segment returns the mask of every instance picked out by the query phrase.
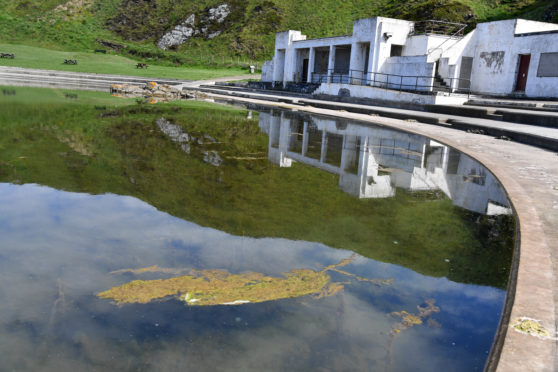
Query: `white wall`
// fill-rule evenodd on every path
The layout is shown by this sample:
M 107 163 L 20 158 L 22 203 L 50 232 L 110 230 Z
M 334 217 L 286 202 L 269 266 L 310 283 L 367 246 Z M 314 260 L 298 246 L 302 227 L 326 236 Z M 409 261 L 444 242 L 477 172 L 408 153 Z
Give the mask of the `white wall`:
M 558 97 L 558 77 L 536 77 L 541 53 L 550 52 L 558 52 L 558 33 L 551 33 L 517 37 L 513 35 L 518 30 L 524 32 L 528 30 L 532 32 L 545 31 L 549 29 L 558 30 L 558 26 L 522 20 L 509 20 L 504 21 L 484 23 L 477 26 L 476 50 L 474 55 L 471 90 L 475 92 L 488 93 L 498 95 L 506 95 L 514 93 L 519 65 L 519 55 L 524 54 L 530 54 L 531 58 L 528 73 L 525 93 L 526 97 Z
M 509 20 L 496 22 L 482 23 L 477 25 L 477 40 L 472 69 L 471 90 L 475 92 L 488 93 L 504 95 L 512 92 L 515 84 L 516 64 L 517 59 L 511 52 L 513 44 L 513 37 L 515 26 L 515 20 Z
M 266 61 L 262 67 L 262 74 L 261 81 L 266 82 L 272 82 L 273 80 L 273 75 L 274 69 L 273 60 L 269 61 Z
M 381 71 L 384 64 L 391 54 L 391 44 L 404 45 L 414 23 L 412 22 L 387 18 L 379 17 L 377 19 L 377 28 L 375 38 L 371 43 L 370 62 L 370 72 L 377 72 Z M 383 36 L 387 33 L 393 35 L 387 39 Z
M 293 42 L 306 39 L 306 35 L 304 35 L 299 31 L 288 30 L 290 31 L 281 32 L 276 34 L 275 53 L 273 62 L 274 66 L 273 81 L 292 81 L 293 75 L 296 71 L 296 56 L 293 49 Z
M 405 92 L 401 92 L 394 90 L 389 90 L 367 86 L 352 85 L 333 83 L 322 83 L 318 89 L 313 94 L 321 94 L 338 96 L 340 89 L 349 89 L 351 97 L 355 97 L 368 98 L 376 100 L 380 100 L 402 102 L 406 102 L 420 104 L 451 104 L 460 105 L 464 103 L 468 100 L 466 96 L 454 96 L 421 95 Z
M 404 76 L 400 78 L 395 76 L 390 78 L 390 84 L 397 84 L 396 90 L 398 87 L 399 83 L 406 85 L 402 89 L 414 89 L 416 84 L 418 90 L 431 90 L 430 87 L 433 83 L 435 64 L 427 62 L 427 56 L 410 56 L 392 57 L 388 58 L 382 67 L 381 73 Z M 387 76 L 377 75 L 376 80 L 383 81 L 388 78 Z M 414 78 L 419 76 L 423 78 Z
M 556 24 L 541 22 L 527 20 L 521 19 L 517 19 L 515 27 L 515 34 L 531 33 L 536 32 L 541 32 L 558 30 L 558 25 Z
M 463 38 L 452 44 L 447 47 L 443 47 L 444 50 L 439 61 L 438 73 L 444 79 L 448 86 L 452 85 L 454 89 L 457 88 L 459 84 L 457 80 L 451 80 L 460 77 L 460 74 L 462 57 L 473 57 L 475 53 L 476 45 L 477 42 L 475 29 Z
M 553 97 L 558 98 L 558 77 L 537 77 L 537 72 L 541 53 L 558 52 L 558 32 L 552 34 L 514 37 L 514 42 L 513 55 L 515 56 L 517 64 L 519 54 L 531 54 L 531 58 L 528 73 L 525 94 L 529 97 Z M 512 75 L 514 85 L 517 73 L 517 66 Z

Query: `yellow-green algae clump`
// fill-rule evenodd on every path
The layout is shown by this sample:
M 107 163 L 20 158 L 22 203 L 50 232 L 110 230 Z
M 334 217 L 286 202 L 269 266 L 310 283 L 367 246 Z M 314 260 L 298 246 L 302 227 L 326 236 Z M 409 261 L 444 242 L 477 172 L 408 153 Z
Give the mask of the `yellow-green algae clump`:
M 134 303 L 145 303 L 173 296 L 185 302 L 189 305 L 199 306 L 220 305 L 237 305 L 247 303 L 256 303 L 274 300 L 298 297 L 307 295 L 330 296 L 344 289 L 342 283 L 331 283 L 327 271 L 338 271 L 338 267 L 346 265 L 354 260 L 353 256 L 337 264 L 328 266 L 319 271 L 308 269 L 297 269 L 283 274 L 283 277 L 274 277 L 255 272 L 232 274 L 222 270 L 190 270 L 189 275 L 180 276 L 167 279 L 143 280 L 135 280 L 97 294 L 100 298 L 113 299 L 117 304 Z M 129 269 L 119 270 L 115 273 L 129 272 L 137 274 L 148 272 L 161 272 L 165 273 L 187 271 L 183 269 L 168 269 L 153 266 L 142 269 Z M 358 277 L 361 281 L 365 280 L 377 284 L 389 284 L 390 280 L 377 280 Z M 350 273 L 340 272 L 352 276 Z
M 545 329 L 537 320 L 525 317 L 517 319 L 513 327 L 513 328 L 519 332 L 531 335 L 542 338 L 550 338 L 550 332 Z
M 401 318 L 400 322 L 394 325 L 392 329 L 392 335 L 398 334 L 403 330 L 413 327 L 415 325 L 419 325 L 423 323 L 423 319 L 429 319 L 434 313 L 438 313 L 440 311 L 439 307 L 435 305 L 435 299 L 425 299 L 425 306 L 417 306 L 418 313 L 412 314 L 404 310 L 400 312 L 393 312 L 388 315 L 395 316 Z

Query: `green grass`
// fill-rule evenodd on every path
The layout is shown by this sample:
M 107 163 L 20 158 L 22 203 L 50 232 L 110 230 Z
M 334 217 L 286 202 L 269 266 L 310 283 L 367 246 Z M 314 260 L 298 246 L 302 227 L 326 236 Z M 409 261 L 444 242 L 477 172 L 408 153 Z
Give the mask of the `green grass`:
M 6 53 L 15 53 L 16 59 L 0 59 L 0 65 L 42 69 L 107 74 L 131 75 L 135 76 L 182 79 L 189 80 L 199 80 L 238 75 L 247 74 L 248 70 L 237 68 L 231 68 L 185 67 L 174 67 L 155 65 L 151 65 L 146 69 L 139 69 L 135 67 L 138 62 L 128 58 L 111 54 L 98 54 L 87 52 L 67 52 L 23 45 L 0 43 L 0 51 Z M 63 63 L 65 59 L 74 59 L 78 61 L 78 65 L 68 65 Z
M 16 91 L 16 95 L 0 96 L 0 182 L 37 183 L 64 190 L 96 194 L 111 193 L 137 197 L 161 210 L 193 222 L 237 235 L 256 237 L 274 237 L 321 242 L 333 247 L 352 250 L 370 258 L 404 266 L 426 275 L 447 277 L 455 281 L 506 287 L 513 240 L 509 234 L 513 229 L 513 218 L 495 224 L 486 218 L 454 207 L 449 199 L 425 201 L 400 189 L 394 199 L 358 199 L 339 190 L 338 176 L 298 163 L 289 168 L 281 168 L 267 161 L 268 137 L 260 132 L 256 114 L 249 120 L 245 109 L 193 101 L 154 105 L 138 104 L 99 93 L 79 92 L 75 102 L 64 97 L 66 92 L 32 88 L 1 88 Z M 215 144 L 192 142 L 189 155 L 159 130 L 154 122 L 162 117 L 180 126 L 190 135 L 200 139 L 208 135 L 217 140 Z M 203 151 L 218 151 L 225 163 L 218 167 L 205 163 Z M 494 227 L 504 226 L 500 233 L 492 234 Z

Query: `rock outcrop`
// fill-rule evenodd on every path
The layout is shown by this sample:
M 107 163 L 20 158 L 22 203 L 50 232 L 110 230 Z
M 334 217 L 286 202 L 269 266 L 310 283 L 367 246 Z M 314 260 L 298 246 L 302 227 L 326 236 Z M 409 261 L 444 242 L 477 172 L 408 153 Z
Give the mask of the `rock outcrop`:
M 115 96 L 145 98 L 150 103 L 182 99 L 189 99 L 198 98 L 195 94 L 183 92 L 183 91 L 167 84 L 158 84 L 154 82 L 150 82 L 142 86 L 127 84 L 116 84 L 111 86 L 111 94 Z
M 196 18 L 195 14 L 191 14 L 187 19 L 162 36 L 156 45 L 163 50 L 178 46 L 184 43 L 189 39 L 195 36 L 199 35 L 207 39 L 212 39 L 218 36 L 222 33 L 222 30 L 216 29 L 216 25 L 222 24 L 230 14 L 231 10 L 228 4 L 223 4 L 214 8 L 210 8 L 201 16 L 197 26 L 196 23 Z
M 177 46 L 182 44 L 186 41 L 193 36 L 198 34 L 199 32 L 195 27 L 195 15 L 191 14 L 182 24 L 178 25 L 171 31 L 165 34 L 157 43 L 158 47 L 165 50 L 170 47 Z

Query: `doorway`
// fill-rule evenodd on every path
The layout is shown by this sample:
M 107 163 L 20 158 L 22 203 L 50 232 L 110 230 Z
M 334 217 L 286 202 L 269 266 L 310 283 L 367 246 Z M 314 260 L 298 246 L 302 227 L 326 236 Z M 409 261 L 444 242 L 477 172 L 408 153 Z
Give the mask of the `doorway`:
M 519 55 L 519 65 L 516 83 L 515 92 L 524 92 L 526 87 L 527 78 L 531 55 L 529 53 L 524 55 Z
M 471 86 L 470 82 L 472 73 L 473 62 L 473 58 L 464 56 L 461 60 L 461 64 L 458 83 L 458 89 L 469 90 Z
M 308 79 L 309 59 L 305 59 L 303 60 L 302 75 L 302 82 L 307 82 L 308 80 Z

